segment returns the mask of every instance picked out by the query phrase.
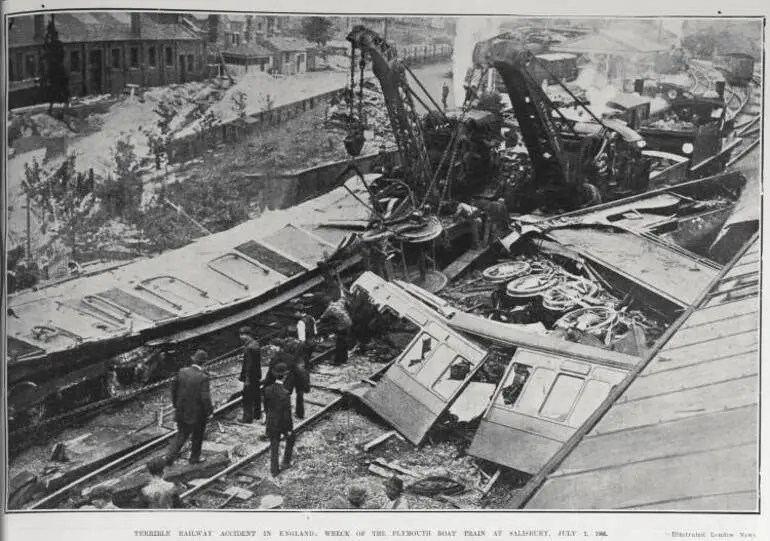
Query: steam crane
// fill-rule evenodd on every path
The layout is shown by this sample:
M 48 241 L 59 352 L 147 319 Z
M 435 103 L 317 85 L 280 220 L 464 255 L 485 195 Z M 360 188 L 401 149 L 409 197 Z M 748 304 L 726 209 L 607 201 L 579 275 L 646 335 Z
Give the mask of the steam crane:
M 643 139 L 625 125 L 611 124 L 596 117 L 589 109 L 584 107 L 596 123 L 597 131 L 585 137 L 576 131 L 572 122 L 562 116 L 560 111 L 550 100 L 530 72 L 530 68 L 537 60 L 532 52 L 524 49 L 519 42 L 500 36 L 476 44 L 473 54 L 474 65 L 487 69 L 493 67 L 499 72 L 506 88 L 534 170 L 533 185 L 519 187 L 522 198 L 531 198 L 537 202 L 533 207 L 545 206 L 567 210 L 598 203 L 615 195 L 646 190 L 649 177 L 649 160 L 642 155 Z M 561 126 L 566 126 L 569 133 L 565 134 Z M 555 122 L 561 116 L 562 123 Z
M 351 59 L 351 92 L 354 92 L 354 78 L 356 50 L 360 50 L 359 113 L 363 98 L 363 74 L 367 56 L 371 59 L 373 72 L 379 81 L 402 165 L 407 175 L 406 179 L 417 200 L 423 200 L 432 180 L 432 173 L 428 154 L 423 136 L 420 119 L 413 100 L 413 94 L 406 79 L 406 66 L 397 56 L 396 50 L 375 32 L 363 26 L 359 25 L 354 27 L 347 37 L 352 46 Z M 363 145 L 363 135 L 362 128 L 359 124 L 346 139 L 346 148 L 351 155 L 357 155 Z

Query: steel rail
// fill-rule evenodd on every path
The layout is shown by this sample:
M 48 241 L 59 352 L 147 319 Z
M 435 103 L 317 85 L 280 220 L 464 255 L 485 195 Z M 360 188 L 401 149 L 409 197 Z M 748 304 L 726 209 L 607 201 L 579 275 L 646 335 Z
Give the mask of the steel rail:
M 239 470 L 246 466 L 267 452 L 270 447 L 269 443 L 265 443 L 258 449 L 193 487 L 180 495 L 180 499 L 184 501 L 205 489 L 213 483 L 231 473 Z M 303 432 L 311 425 L 338 407 L 341 406 L 347 397 L 346 394 L 333 400 L 323 408 L 311 416 L 299 423 L 294 429 L 295 434 Z M 368 377 L 368 379 L 373 379 L 379 377 L 387 371 L 393 363 L 391 361 Z

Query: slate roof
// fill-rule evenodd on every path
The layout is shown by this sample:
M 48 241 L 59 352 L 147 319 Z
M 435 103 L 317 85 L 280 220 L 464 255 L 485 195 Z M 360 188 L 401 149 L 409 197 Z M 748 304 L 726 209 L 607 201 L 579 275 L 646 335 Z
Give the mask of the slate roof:
M 268 57 L 273 55 L 273 52 L 267 48 L 257 43 L 250 43 L 246 44 L 242 44 L 222 51 L 223 56 L 258 57 Z
M 310 42 L 302 38 L 290 37 L 273 37 L 263 40 L 265 44 L 276 51 L 285 52 L 305 51 L 316 48 L 316 44 Z
M 565 457 L 553 471 L 543 471 L 524 488 L 527 509 L 626 509 L 752 512 L 758 510 L 759 402 L 759 294 L 760 242 L 755 238 L 733 264 L 728 266 L 697 305 L 616 401 L 604 404 L 599 410 L 600 420 L 581 438 L 567 444 Z M 522 502 L 513 500 L 512 505 L 518 507 Z
M 196 33 L 182 24 L 161 22 L 156 14 L 141 13 L 140 35 L 131 33 L 131 14 L 127 12 L 79 12 L 55 14 L 55 24 L 62 42 L 69 43 L 107 41 L 146 40 L 200 40 Z M 12 18 L 13 24 L 9 32 L 9 44 L 10 48 L 43 44 L 43 39 L 34 37 L 34 15 L 26 15 Z M 51 17 L 45 16 L 46 28 Z

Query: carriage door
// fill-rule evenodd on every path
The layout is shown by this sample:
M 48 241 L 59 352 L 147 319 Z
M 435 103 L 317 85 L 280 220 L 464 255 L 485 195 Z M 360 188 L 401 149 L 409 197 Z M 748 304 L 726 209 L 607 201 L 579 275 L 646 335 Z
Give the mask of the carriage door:
M 450 407 L 485 360 L 486 351 L 436 321 L 428 321 L 375 387 L 362 396 L 362 400 L 413 444 L 420 445 L 431 427 L 444 411 Z
M 471 455 L 527 473 L 536 474 L 600 405 L 627 372 L 623 369 L 599 365 L 591 361 L 574 360 L 562 355 L 544 353 L 520 348 L 516 352 L 485 413 L 468 452 Z

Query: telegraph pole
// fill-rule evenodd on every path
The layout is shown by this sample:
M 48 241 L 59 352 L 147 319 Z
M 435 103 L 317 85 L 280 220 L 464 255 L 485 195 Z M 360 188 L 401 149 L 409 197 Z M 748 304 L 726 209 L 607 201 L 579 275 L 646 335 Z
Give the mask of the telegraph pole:
M 28 192 L 26 195 L 26 247 L 27 263 L 31 264 L 32 259 L 31 244 L 31 219 L 30 196 Z
M 383 38 L 386 42 L 387 41 L 388 31 L 388 17 L 384 18 L 384 25 Z

